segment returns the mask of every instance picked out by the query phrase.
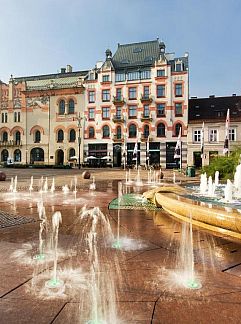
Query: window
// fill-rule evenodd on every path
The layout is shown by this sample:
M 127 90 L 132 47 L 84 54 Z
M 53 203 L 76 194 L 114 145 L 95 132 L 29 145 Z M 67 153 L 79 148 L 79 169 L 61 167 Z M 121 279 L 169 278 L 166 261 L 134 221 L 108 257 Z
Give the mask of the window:
M 110 131 L 109 126 L 105 125 L 102 130 L 103 134 L 103 138 L 109 138 L 110 136 Z
M 149 117 L 150 113 L 149 109 L 149 105 L 144 105 L 144 110 L 143 117 Z
M 144 86 L 144 92 L 143 97 L 145 98 L 149 98 L 149 86 Z
M 121 126 L 117 126 L 116 133 L 116 135 L 117 139 L 121 139 L 122 135 Z
M 90 74 L 89 72 L 89 80 L 95 80 L 95 73 L 91 72 Z
M 146 125 L 144 127 L 144 135 L 143 133 L 144 137 L 144 138 L 148 138 L 149 134 L 149 127 L 150 126 Z
M 129 118 L 136 118 L 137 116 L 137 107 L 135 106 L 129 106 Z
M 121 88 L 117 88 L 116 91 L 116 98 L 117 100 L 121 100 L 122 93 L 122 89 Z
M 57 142 L 63 142 L 64 138 L 64 134 L 63 130 L 58 130 L 57 135 Z
M 161 77 L 165 76 L 165 70 L 164 69 L 160 69 L 158 70 L 157 71 L 157 77 Z
M 14 162 L 21 162 L 21 151 L 18 149 L 14 151 Z
M 94 120 L 95 118 L 95 108 L 89 108 L 88 111 L 88 116 L 89 120 Z
M 110 101 L 110 90 L 108 89 L 104 89 L 106 90 L 102 90 L 102 101 L 104 101 L 105 102 Z
M 200 129 L 198 130 L 194 130 L 193 135 L 193 141 L 196 142 L 201 142 L 201 130 Z
M 181 130 L 181 135 L 182 133 L 182 125 L 179 123 L 177 123 L 175 127 L 175 132 L 174 136 L 178 136 L 179 134 L 180 128 Z
M 76 131 L 73 129 L 71 129 L 69 133 L 69 142 L 75 142 L 76 138 Z
M 165 116 L 165 104 L 161 103 L 159 104 L 157 104 L 157 112 L 156 110 L 157 117 L 160 117 Z
M 17 121 L 20 122 L 20 118 L 21 114 L 22 113 L 18 112 Z
M 64 115 L 65 111 L 65 101 L 63 100 L 62 99 L 59 103 L 59 115 Z
M 94 138 L 95 136 L 95 131 L 94 127 L 89 127 L 89 135 L 88 133 L 89 137 L 90 138 Z
M 20 144 L 21 138 L 21 134 L 18 130 L 15 134 L 15 138 L 16 144 Z
M 217 142 L 218 140 L 218 130 L 216 129 L 210 129 L 209 132 L 209 141 L 212 142 Z
M 139 71 L 134 71 L 132 72 L 128 72 L 127 76 L 129 81 L 134 80 L 138 80 L 140 78 L 140 74 Z
M 116 117 L 120 117 L 119 118 L 121 117 L 121 113 L 122 111 L 120 106 L 117 106 L 116 109 Z
M 8 158 L 9 154 L 8 150 L 4 149 L 3 151 L 2 149 L 1 156 L 1 160 L 2 162 L 6 162 Z
M 179 84 L 175 84 L 175 96 L 177 97 L 181 97 L 182 95 L 182 84 L 180 83 L 181 84 L 177 83 Z
M 102 118 L 105 119 L 109 119 L 110 117 L 110 108 L 108 107 L 102 107 Z
M 37 130 L 34 135 L 34 143 L 39 143 L 41 140 L 41 134 L 39 130 Z
M 145 71 L 141 71 L 140 74 L 140 79 L 150 79 L 151 77 L 151 71 L 149 70 L 143 70 Z
M 157 85 L 157 97 L 165 97 L 165 85 Z
M 68 105 L 68 113 L 70 114 L 74 114 L 75 110 L 75 104 L 73 99 L 70 99 Z
M 17 122 L 17 112 L 14 112 L 14 122 Z
M 160 122 L 157 126 L 157 137 L 165 137 L 165 124 L 161 123 Z
M 7 123 L 8 121 L 8 117 L 7 113 L 2 113 L 1 117 L 2 121 L 2 123 Z M 14 117 L 15 117 L 15 116 L 14 115 Z
M 181 72 L 183 70 L 182 65 L 182 63 L 176 63 L 176 72 Z
M 129 93 L 129 99 L 132 100 L 137 98 L 137 92 L 135 87 L 131 87 L 131 89 L 130 87 L 128 91 Z
M 236 141 L 236 129 L 235 128 L 231 128 L 230 130 L 229 128 L 229 140 L 232 141 Z
M 125 73 L 116 73 L 115 77 L 115 81 L 118 82 L 125 81 Z
M 131 124 L 129 127 L 129 138 L 135 138 L 137 135 L 137 129 L 135 124 Z
M 95 101 L 95 91 L 89 91 L 88 94 L 88 102 L 90 103 L 94 103 Z
M 69 160 L 72 156 L 73 158 L 76 154 L 75 153 L 75 149 L 74 148 L 70 148 L 69 153 Z
M 175 116 L 182 116 L 182 103 L 175 103 Z
M 2 136 L 2 140 L 3 142 L 7 142 L 8 140 L 8 133 L 7 132 L 3 132 Z
M 104 82 L 109 82 L 110 77 L 108 76 L 110 75 L 103 75 L 102 80 Z

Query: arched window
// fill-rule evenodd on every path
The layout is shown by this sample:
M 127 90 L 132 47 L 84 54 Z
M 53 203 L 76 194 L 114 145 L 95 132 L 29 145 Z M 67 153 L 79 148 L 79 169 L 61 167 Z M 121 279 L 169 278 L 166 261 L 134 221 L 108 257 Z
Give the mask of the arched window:
M 18 149 L 14 151 L 14 161 L 17 162 L 21 162 L 21 151 Z
M 131 124 L 129 127 L 129 137 L 131 138 L 135 138 L 137 135 L 137 129 L 135 124 Z
M 75 142 L 76 138 L 76 133 L 74 129 L 71 129 L 69 133 L 69 142 Z
M 75 149 L 74 148 L 70 148 L 69 153 L 69 160 L 70 158 L 75 156 Z
M 157 137 L 165 137 L 165 124 L 161 123 L 160 122 L 157 126 Z
M 8 133 L 7 132 L 3 132 L 2 136 L 2 140 L 3 142 L 7 142 L 8 140 Z
M 109 126 L 105 125 L 102 130 L 103 134 L 103 138 L 109 138 L 110 134 L 110 131 Z
M 64 134 L 63 130 L 59 129 L 61 130 L 58 130 L 57 137 L 57 142 L 63 142 L 64 138 Z
M 60 115 L 64 115 L 65 111 L 65 101 L 63 100 L 62 99 L 59 103 L 59 113 Z
M 20 144 L 21 138 L 21 134 L 18 130 L 17 132 L 16 130 L 15 137 L 16 144 Z
M 182 132 L 182 125 L 179 123 L 178 122 L 175 126 L 175 136 L 178 136 L 179 135 L 179 131 L 181 127 L 181 134 Z
M 89 127 L 89 138 L 94 138 L 95 136 L 95 131 L 94 127 Z
M 35 143 L 39 143 L 41 140 L 41 134 L 39 130 L 36 130 L 35 134 L 34 135 L 34 141 Z
M 144 138 L 148 138 L 149 134 L 149 125 L 145 125 L 144 128 L 144 135 L 143 133 L 144 137 Z
M 116 135 L 117 139 L 121 139 L 122 135 L 121 126 L 117 126 L 116 133 Z
M 44 150 L 41 148 L 33 148 L 30 153 L 30 162 L 31 164 L 35 162 L 33 161 L 44 161 Z
M 2 162 L 6 162 L 8 158 L 9 155 L 8 150 L 4 149 L 1 153 L 1 160 Z
M 75 110 L 75 104 L 73 99 L 70 99 L 68 105 L 68 114 L 74 114 Z

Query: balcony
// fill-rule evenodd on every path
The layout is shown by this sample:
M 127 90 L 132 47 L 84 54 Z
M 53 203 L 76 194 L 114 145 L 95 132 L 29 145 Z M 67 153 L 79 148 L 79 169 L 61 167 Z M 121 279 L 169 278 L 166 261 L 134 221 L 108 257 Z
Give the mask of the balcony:
M 141 137 L 141 141 L 143 142 L 147 142 L 148 140 L 148 135 L 146 134 L 142 134 Z M 149 142 L 152 142 L 152 138 L 150 136 L 149 138 Z
M 123 115 L 114 115 L 112 119 L 113 122 L 117 123 L 120 122 L 118 123 L 123 123 L 124 122 L 124 118 Z
M 18 141 L 10 140 L 8 141 L 0 141 L 0 147 L 11 147 L 18 146 L 16 147 L 22 146 L 22 141 L 16 140 Z
M 140 100 L 141 100 L 142 103 L 151 103 L 153 101 L 151 96 L 149 95 L 142 95 Z
M 123 142 L 124 140 L 123 135 L 119 136 L 118 137 L 115 133 L 112 138 L 113 141 L 116 142 Z
M 151 123 L 152 119 L 151 117 L 150 114 L 142 114 L 141 119 L 142 122 L 146 121 L 150 121 Z
M 113 99 L 113 103 L 116 105 L 123 105 L 125 102 L 124 98 L 121 96 L 114 96 Z

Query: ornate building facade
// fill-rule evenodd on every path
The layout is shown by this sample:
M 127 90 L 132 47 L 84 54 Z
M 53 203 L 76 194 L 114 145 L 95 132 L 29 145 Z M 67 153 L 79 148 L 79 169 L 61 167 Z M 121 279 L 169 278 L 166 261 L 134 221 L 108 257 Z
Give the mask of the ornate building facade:
M 0 87 L 0 107 L 1 111 L 0 128 L 0 156 L 1 162 L 5 162 L 10 156 L 16 163 L 52 164 L 68 164 L 71 157 L 80 158 L 81 164 L 86 163 L 97 165 L 108 164 L 115 167 L 119 167 L 124 163 L 133 164 L 133 152 L 136 142 L 138 147 L 137 154 L 138 164 L 154 164 L 169 168 L 175 166 L 174 151 L 180 127 L 182 136 L 182 162 L 184 166 L 187 161 L 187 134 L 189 78 L 188 73 L 188 55 L 176 58 L 171 54 L 166 53 L 165 44 L 157 39 L 153 41 L 120 45 L 113 56 L 110 50 L 106 50 L 106 58 L 104 62 L 98 62 L 94 68 L 88 71 L 72 72 L 71 65 L 56 74 L 18 78 L 11 78 L 8 84 L 1 82 Z

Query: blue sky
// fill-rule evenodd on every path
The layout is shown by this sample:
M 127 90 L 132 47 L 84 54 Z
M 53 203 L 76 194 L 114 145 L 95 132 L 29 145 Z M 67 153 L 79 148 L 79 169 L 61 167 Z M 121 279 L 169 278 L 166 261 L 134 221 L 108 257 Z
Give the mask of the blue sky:
M 111 0 L 0 0 L 1 17 L 0 22 L 0 79 L 7 82 L 11 74 L 15 76 L 21 76 L 54 73 L 67 64 L 71 64 L 75 70 L 83 70 L 93 67 L 97 60 L 104 60 L 106 48 L 110 48 L 114 54 L 118 43 L 122 44 L 157 39 L 165 41 L 167 52 L 175 52 L 178 57 L 188 51 L 190 56 L 190 96 L 204 97 L 213 94 L 220 96 L 234 93 L 241 94 L 241 4 L 240 0 Z

